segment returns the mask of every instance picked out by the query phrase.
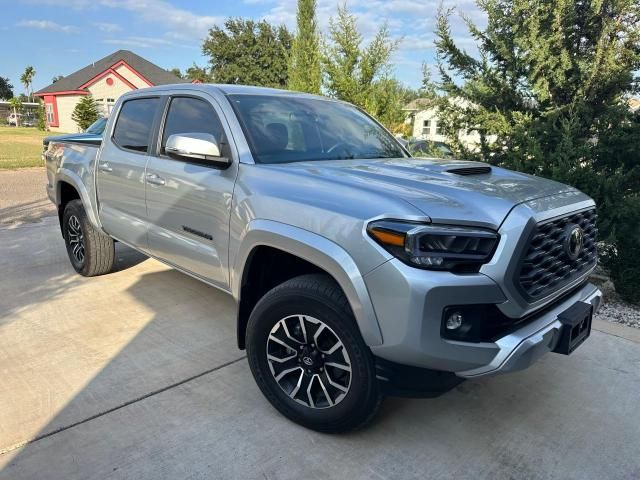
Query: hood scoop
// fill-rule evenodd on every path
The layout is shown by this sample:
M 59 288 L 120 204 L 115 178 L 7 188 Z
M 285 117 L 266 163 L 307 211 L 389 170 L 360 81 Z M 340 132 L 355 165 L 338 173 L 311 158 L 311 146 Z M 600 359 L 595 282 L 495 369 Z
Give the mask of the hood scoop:
M 483 165 L 481 166 L 469 166 L 453 168 L 447 169 L 446 172 L 464 176 L 487 174 L 491 173 L 491 167 Z

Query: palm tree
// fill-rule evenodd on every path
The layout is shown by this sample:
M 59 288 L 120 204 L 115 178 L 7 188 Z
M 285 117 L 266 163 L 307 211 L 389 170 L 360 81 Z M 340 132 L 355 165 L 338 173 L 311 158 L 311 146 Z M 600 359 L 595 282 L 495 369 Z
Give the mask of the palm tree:
M 20 79 L 26 90 L 29 97 L 29 101 L 32 102 L 32 95 L 31 86 L 36 72 L 33 66 L 30 65 L 25 68 L 25 70 Z
M 18 111 L 22 109 L 22 104 L 21 100 L 17 97 L 14 97 L 9 100 L 9 104 L 10 106 L 13 110 L 14 115 L 16 119 L 16 127 L 20 126 L 19 125 L 19 122 Z

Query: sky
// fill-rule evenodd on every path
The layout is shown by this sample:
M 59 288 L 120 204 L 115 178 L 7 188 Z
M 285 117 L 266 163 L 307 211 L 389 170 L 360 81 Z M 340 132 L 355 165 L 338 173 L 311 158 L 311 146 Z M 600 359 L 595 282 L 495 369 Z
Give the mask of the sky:
M 33 65 L 36 71 L 34 91 L 49 85 L 55 75 L 67 75 L 119 49 L 129 49 L 167 70 L 176 67 L 184 70 L 194 63 L 205 67 L 208 59 L 201 54 L 202 42 L 213 25 L 222 25 L 226 17 L 243 17 L 266 20 L 274 24 L 283 24 L 295 31 L 296 0 L 80 0 L 2 0 L 4 21 L 0 25 L 0 76 L 9 77 L 16 95 L 24 91 L 19 79 L 26 66 Z M 386 21 L 393 38 L 401 41 L 392 59 L 395 76 L 409 87 L 419 87 L 422 61 L 434 65 L 433 32 L 436 12 L 442 0 L 347 0 L 347 8 L 357 16 L 359 29 L 367 42 Z M 472 0 L 447 0 L 445 6 L 457 9 L 453 17 L 453 35 L 461 46 L 471 48 L 472 44 L 459 14 L 463 13 L 482 26 L 486 19 Z M 339 0 L 318 0 L 318 22 L 321 30 L 326 32 L 331 16 L 335 16 Z

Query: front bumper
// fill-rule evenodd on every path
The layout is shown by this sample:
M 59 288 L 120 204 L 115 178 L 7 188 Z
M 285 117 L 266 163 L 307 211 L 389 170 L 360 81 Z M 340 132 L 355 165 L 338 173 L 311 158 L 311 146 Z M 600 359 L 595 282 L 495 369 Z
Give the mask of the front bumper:
M 433 370 L 452 372 L 460 377 L 467 378 L 513 371 L 525 368 L 544 354 L 554 349 L 558 341 L 562 326 L 557 316 L 578 301 L 592 304 L 594 314 L 600 305 L 602 297 L 600 290 L 592 284 L 586 283 L 547 306 L 539 314 L 533 313 L 524 326 L 492 342 L 471 343 L 442 339 L 440 332 L 443 309 L 449 305 L 500 303 L 507 301 L 503 291 L 491 278 L 482 274 L 457 275 L 446 272 L 433 272 L 412 268 L 396 260 L 391 260 L 365 276 L 365 281 L 374 305 L 384 344 L 370 347 L 375 356 L 399 364 Z
M 545 354 L 554 350 L 560 338 L 563 326 L 557 316 L 569 307 L 579 301 L 592 304 L 594 314 L 598 309 L 602 300 L 602 292 L 592 284 L 587 284 L 577 292 L 555 305 L 534 321 L 513 333 L 505 336 L 495 342 L 499 349 L 497 354 L 490 363 L 474 369 L 456 372 L 458 376 L 465 378 L 471 378 L 493 374 L 504 373 L 525 369 Z

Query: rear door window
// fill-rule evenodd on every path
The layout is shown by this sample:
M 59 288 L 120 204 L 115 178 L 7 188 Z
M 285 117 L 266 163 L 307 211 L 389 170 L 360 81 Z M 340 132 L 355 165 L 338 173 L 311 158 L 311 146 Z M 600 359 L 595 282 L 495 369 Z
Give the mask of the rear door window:
M 115 144 L 124 149 L 131 150 L 137 152 L 146 153 L 149 148 L 154 119 L 160 100 L 159 98 L 143 98 L 130 100 L 123 103 L 114 129 L 113 140 Z

